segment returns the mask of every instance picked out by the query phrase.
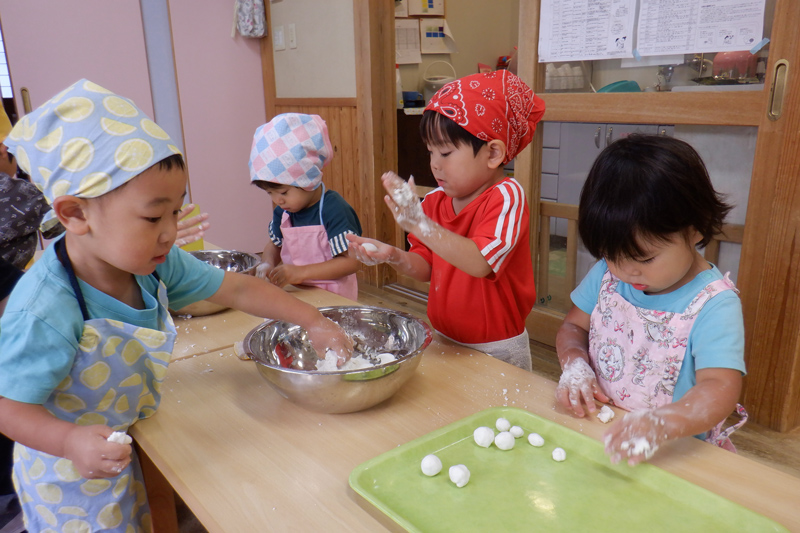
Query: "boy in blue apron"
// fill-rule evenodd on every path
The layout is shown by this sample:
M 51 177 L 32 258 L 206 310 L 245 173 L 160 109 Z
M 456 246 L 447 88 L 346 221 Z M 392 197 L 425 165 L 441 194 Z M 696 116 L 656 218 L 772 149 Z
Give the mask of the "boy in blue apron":
M 360 262 L 348 256 L 347 234 L 362 235 L 361 225 L 355 211 L 337 192 L 327 190 L 322 182 L 322 168 L 330 162 L 333 152 L 324 120 L 317 115 L 286 113 L 277 116 L 257 129 L 254 135 L 249 164 L 251 181 L 268 193 L 275 206 L 272 220 L 269 226 L 269 238 L 262 254 L 262 263 L 257 269 L 258 277 L 267 277 L 278 286 L 301 284 L 315 286 L 355 300 L 359 297 L 356 274 Z
M 351 348 L 342 331 L 312 307 L 254 277 L 220 271 L 173 246 L 187 182 L 183 158 L 166 133 L 131 102 L 87 80 L 80 80 L 19 121 L 5 143 L 52 207 L 42 226 L 59 221 L 67 230 L 21 278 L 10 297 L 0 324 L 0 430 L 15 441 L 14 479 L 28 531 L 150 531 L 150 515 L 139 465 L 130 445 L 107 441 L 113 431 L 125 431 L 138 420 L 153 415 L 158 406 L 176 332 L 167 304 L 177 308 L 204 299 L 260 316 L 278 317 L 305 327 L 322 354 L 330 347 L 344 360 Z

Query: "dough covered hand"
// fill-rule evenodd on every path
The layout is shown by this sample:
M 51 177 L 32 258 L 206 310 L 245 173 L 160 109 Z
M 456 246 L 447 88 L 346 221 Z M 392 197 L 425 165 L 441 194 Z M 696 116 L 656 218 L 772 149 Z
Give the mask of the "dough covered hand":
M 131 460 L 132 449 L 130 445 L 110 442 L 106 439 L 113 433 L 111 429 L 104 425 L 76 426 L 68 432 L 64 444 L 64 456 L 71 461 L 80 475 L 85 478 L 92 479 L 115 477 L 127 467 Z
M 269 280 L 269 275 L 273 268 L 272 264 L 266 262 L 262 262 L 257 265 L 255 272 L 255 276 L 261 279 Z
M 301 268 L 295 265 L 285 264 L 281 264 L 271 269 L 268 275 L 269 280 L 276 286 L 281 287 L 288 285 L 294 285 L 303 283 L 306 279 L 302 274 Z
M 353 354 L 353 344 L 350 338 L 339 325 L 320 314 L 320 318 L 310 325 L 306 327 L 310 342 L 320 358 L 325 359 L 328 357 L 336 357 L 337 361 L 337 367 L 340 367 L 350 360 Z
M 348 250 L 348 255 L 353 258 L 368 266 L 389 262 L 391 259 L 394 247 L 376 240 L 362 237 L 352 234 L 347 234 L 346 237 L 349 243 Z
M 585 416 L 584 405 L 590 414 L 597 410 L 594 400 L 596 399 L 602 402 L 608 402 L 608 398 L 599 390 L 594 372 L 586 360 L 582 358 L 575 358 L 565 365 L 556 390 L 556 397 L 560 404 L 569 409 L 576 415 L 580 417 Z
M 429 233 L 431 229 L 431 221 L 423 212 L 420 199 L 417 194 L 413 176 L 406 182 L 396 174 L 392 172 L 383 173 L 381 180 L 384 188 L 388 193 L 385 200 L 399 226 L 407 232 L 415 234 L 422 234 Z
M 207 221 L 209 216 L 207 212 L 188 218 L 186 218 L 196 206 L 193 204 L 188 204 L 182 208 L 178 214 L 178 230 L 175 243 L 179 247 L 196 241 L 200 239 L 204 236 L 204 232 L 211 226 Z
M 626 458 L 629 465 L 634 465 L 651 458 L 660 445 L 669 440 L 668 421 L 665 416 L 660 416 L 657 411 L 647 410 L 628 412 L 620 422 L 613 425 L 604 435 L 605 450 L 614 464 Z

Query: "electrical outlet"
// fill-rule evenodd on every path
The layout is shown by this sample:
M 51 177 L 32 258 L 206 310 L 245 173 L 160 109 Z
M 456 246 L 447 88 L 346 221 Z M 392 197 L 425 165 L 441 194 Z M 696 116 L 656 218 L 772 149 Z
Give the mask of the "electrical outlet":
M 288 25 L 287 37 L 288 45 L 289 49 L 296 49 L 297 47 L 296 32 L 296 28 L 294 22 Z
M 284 37 L 284 27 L 281 25 L 273 27 L 273 45 L 274 51 L 281 51 L 286 49 Z

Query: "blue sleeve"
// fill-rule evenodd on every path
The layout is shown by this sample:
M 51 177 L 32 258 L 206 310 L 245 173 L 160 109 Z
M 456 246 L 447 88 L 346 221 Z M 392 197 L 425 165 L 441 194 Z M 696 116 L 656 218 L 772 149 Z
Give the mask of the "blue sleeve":
M 221 286 L 225 272 L 196 258 L 187 252 L 173 245 L 165 263 L 157 267 L 157 273 L 166 286 L 170 307 L 174 309 L 179 309 L 185 306 L 212 296 Z M 152 276 L 148 276 L 149 280 L 153 280 Z
M 600 260 L 593 266 L 578 286 L 571 294 L 571 299 L 575 306 L 587 314 L 591 314 L 597 303 L 603 277 L 608 269 L 607 264 L 605 260 Z
M 323 207 L 323 220 L 331 248 L 332 257 L 335 257 L 347 251 L 349 244 L 345 237 L 346 234 L 351 233 L 360 236 L 363 232 L 357 215 L 354 209 L 345 201 L 343 197 L 334 191 L 329 191 L 326 195 Z
M 282 232 L 280 228 L 283 213 L 283 209 L 279 207 L 275 207 L 273 214 L 273 218 L 270 222 L 269 227 L 269 236 L 274 245 L 278 247 L 282 247 Z
M 687 355 L 684 359 L 673 396 L 673 401 L 677 401 L 692 387 L 696 384 L 696 371 L 708 368 L 726 368 L 738 370 L 745 374 L 746 370 L 744 360 L 744 328 L 741 301 L 733 291 L 725 291 L 711 299 L 699 313 L 692 328 L 687 346 Z

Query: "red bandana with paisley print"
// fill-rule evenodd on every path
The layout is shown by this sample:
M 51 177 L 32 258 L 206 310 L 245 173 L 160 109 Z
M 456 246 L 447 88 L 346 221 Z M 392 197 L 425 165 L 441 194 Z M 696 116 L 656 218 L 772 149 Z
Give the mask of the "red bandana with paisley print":
M 446 84 L 432 97 L 425 110 L 433 110 L 449 118 L 478 138 L 485 141 L 497 139 L 505 142 L 507 153 L 504 163 L 511 160 L 531 142 L 537 124 L 544 114 L 546 104 L 518 76 L 506 70 L 500 70 L 471 75 Z

